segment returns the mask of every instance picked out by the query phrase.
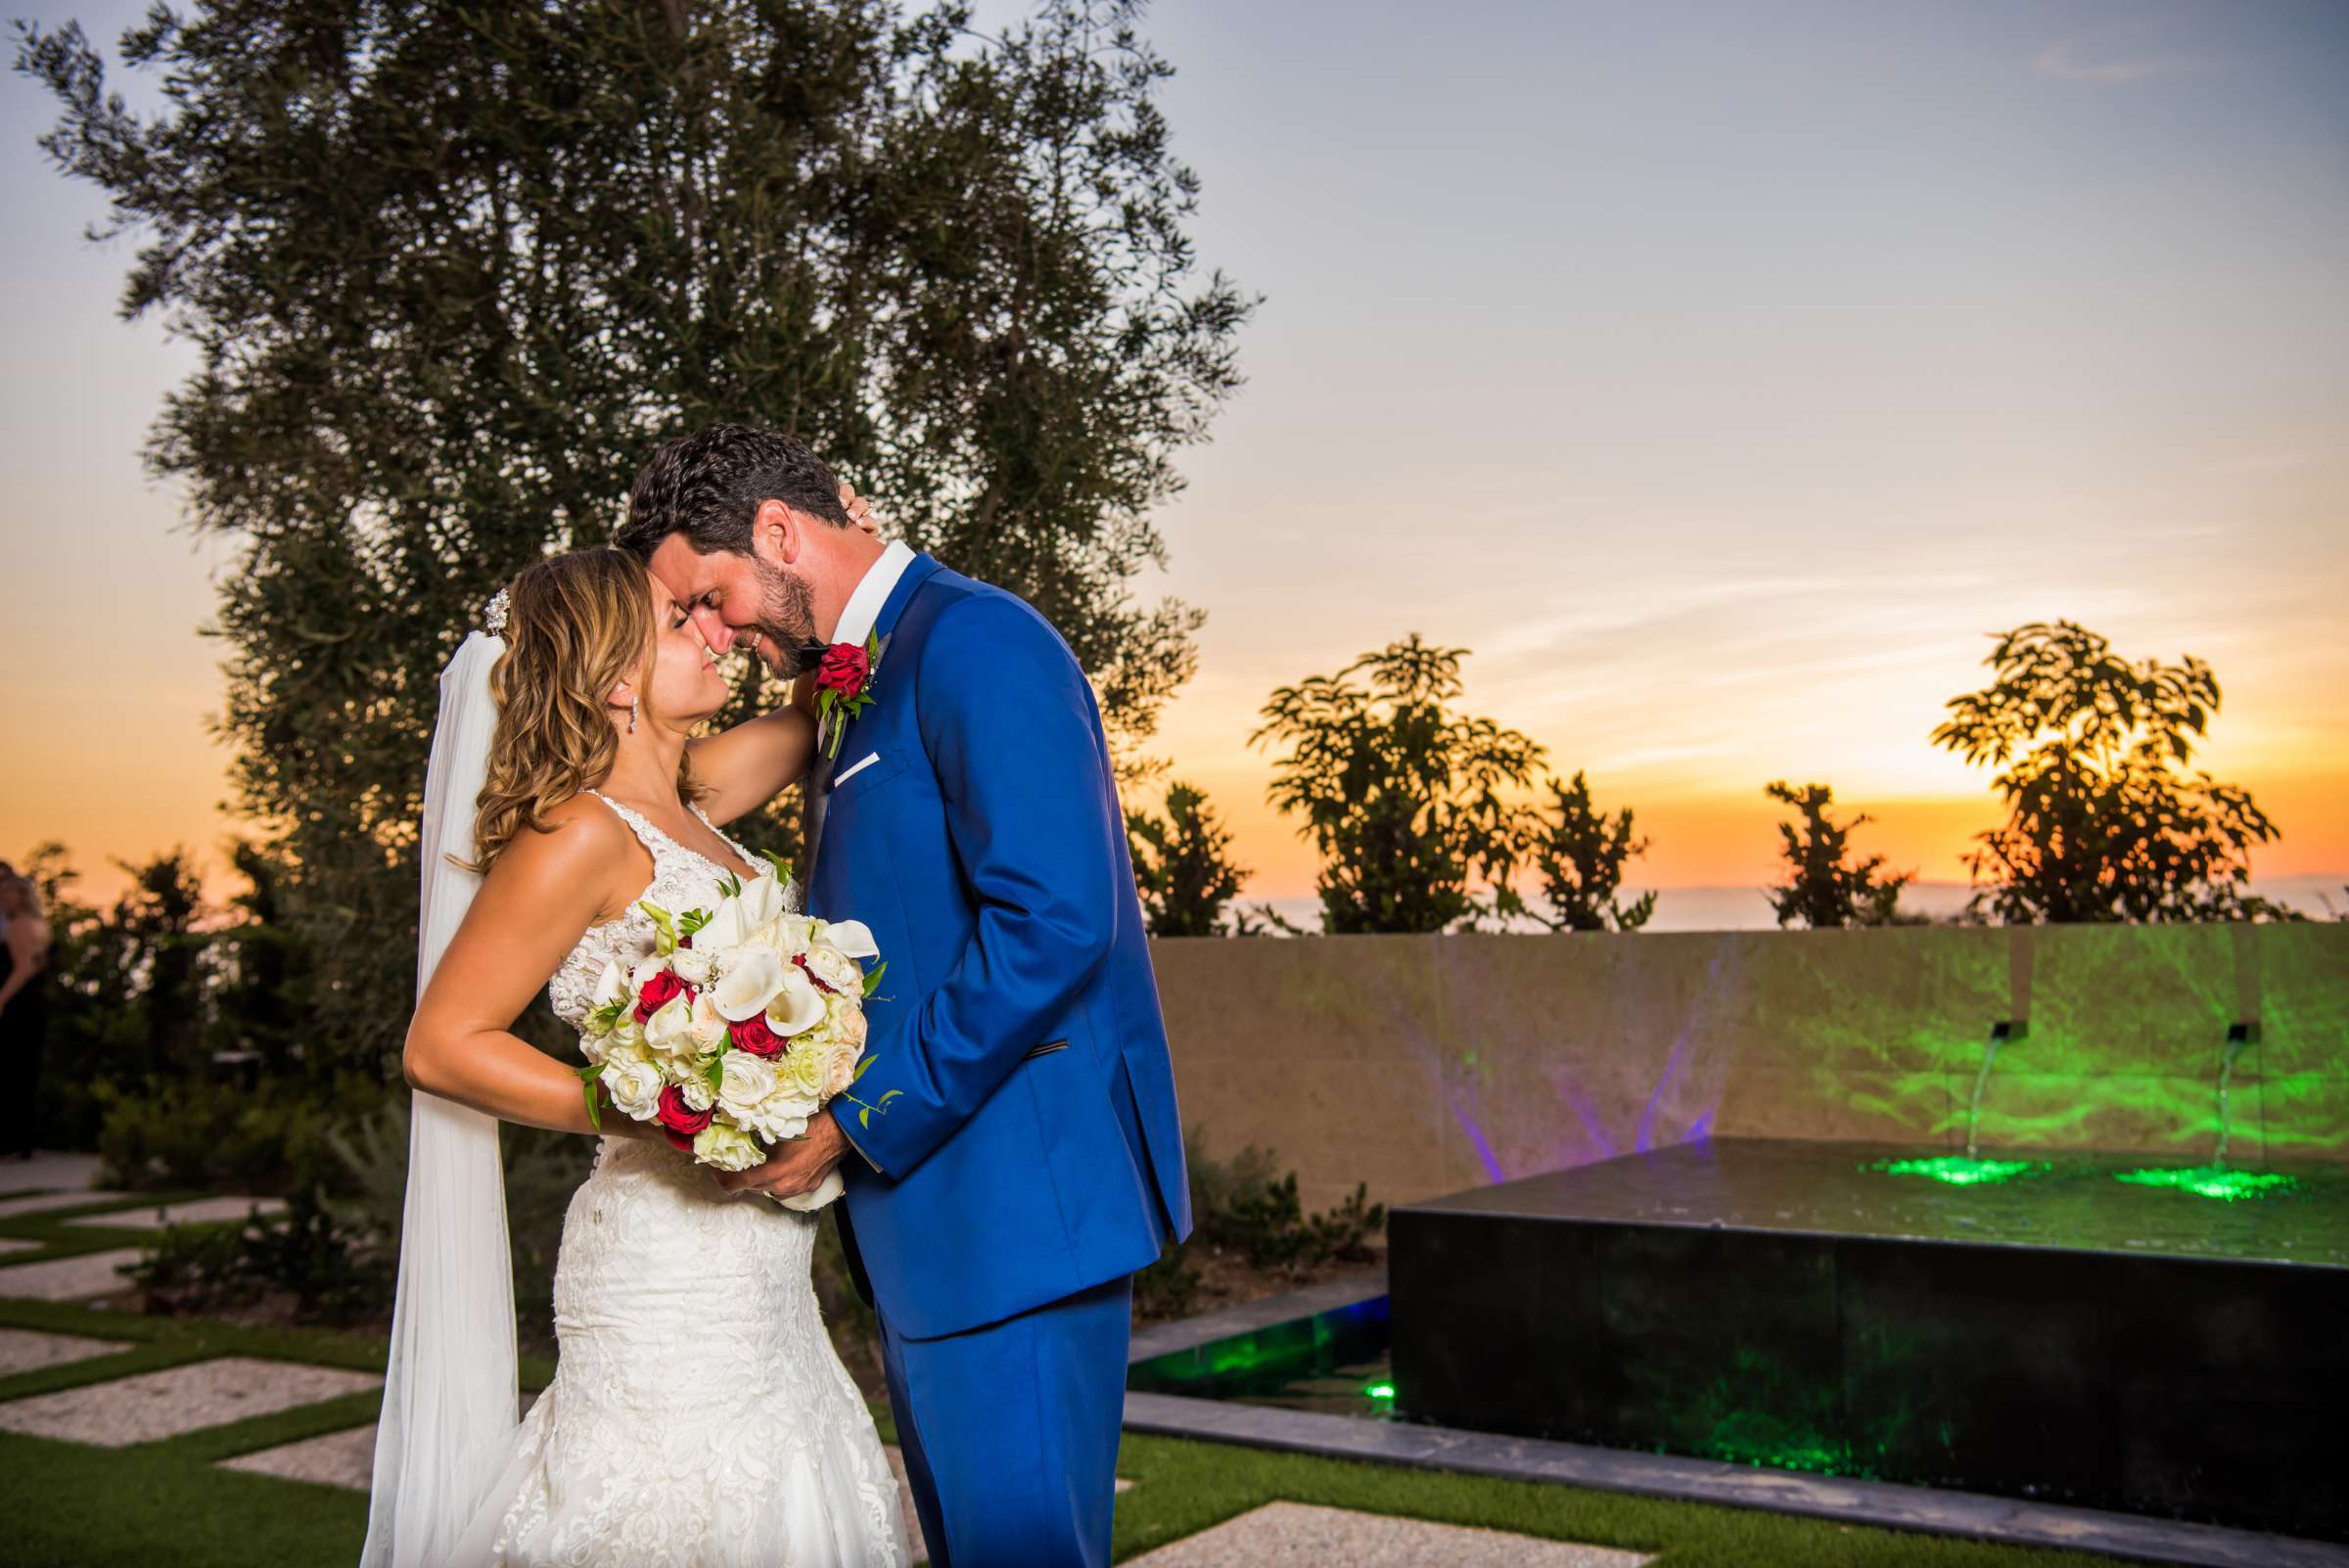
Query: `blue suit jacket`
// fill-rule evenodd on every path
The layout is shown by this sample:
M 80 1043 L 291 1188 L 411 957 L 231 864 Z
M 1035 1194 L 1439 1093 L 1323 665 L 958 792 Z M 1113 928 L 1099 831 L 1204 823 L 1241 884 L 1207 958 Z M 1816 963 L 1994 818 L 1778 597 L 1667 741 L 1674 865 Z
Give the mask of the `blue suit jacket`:
M 1187 1185 L 1171 1062 L 1108 750 L 1091 689 L 1070 649 L 1041 615 L 1011 594 L 952 573 L 925 554 L 907 568 L 874 626 L 886 641 L 865 711 L 848 725 L 835 761 L 810 782 L 828 793 L 807 900 L 811 914 L 867 923 L 889 967 L 868 1005 L 870 1068 L 852 1092 L 884 1113 L 837 1103 L 833 1112 L 871 1164 L 849 1155 L 842 1230 L 861 1284 L 898 1334 L 928 1339 L 1000 1320 L 1140 1268 L 1191 1229 Z

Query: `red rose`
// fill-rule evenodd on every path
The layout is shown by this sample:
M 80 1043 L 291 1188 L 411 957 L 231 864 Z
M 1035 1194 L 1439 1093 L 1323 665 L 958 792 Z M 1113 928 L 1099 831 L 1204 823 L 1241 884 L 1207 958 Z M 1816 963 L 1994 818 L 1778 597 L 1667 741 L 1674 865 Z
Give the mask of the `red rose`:
M 664 970 L 654 975 L 641 989 L 634 1016 L 637 1023 L 644 1024 L 663 1006 L 679 995 L 688 993 L 689 988 L 671 971 Z
M 762 1013 L 755 1013 L 749 1018 L 730 1024 L 729 1035 L 734 1047 L 748 1054 L 770 1059 L 787 1051 L 787 1041 L 773 1032 Z
M 828 994 L 836 992 L 836 988 L 817 976 L 807 963 L 805 954 L 798 954 L 793 957 L 793 964 L 802 970 L 810 983 L 821 992 Z
M 665 1087 L 660 1095 L 656 1120 L 662 1127 L 668 1141 L 680 1150 L 690 1150 L 693 1136 L 710 1126 L 714 1113 L 709 1109 L 696 1111 L 686 1102 L 679 1087 L 673 1084 Z
M 865 647 L 852 643 L 833 644 L 826 650 L 817 668 L 815 681 L 817 689 L 852 698 L 860 694 L 869 674 L 869 659 Z

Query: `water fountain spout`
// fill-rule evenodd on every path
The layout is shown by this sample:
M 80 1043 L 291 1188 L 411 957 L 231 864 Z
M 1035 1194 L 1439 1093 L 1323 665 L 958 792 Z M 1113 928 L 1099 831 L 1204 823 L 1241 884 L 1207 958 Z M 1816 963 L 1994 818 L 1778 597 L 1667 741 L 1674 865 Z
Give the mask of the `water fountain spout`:
M 1969 1104 L 1965 1157 L 1970 1162 L 1979 1160 L 1978 1137 L 1979 1116 L 1984 1089 L 2001 1046 L 2011 1039 L 2020 1039 L 2027 1028 L 2021 1021 L 2003 1020 L 1994 1024 L 1987 1043 Z
M 2236 1022 L 2229 1027 L 2218 1089 L 2218 1111 L 2219 1130 L 2212 1169 L 2222 1172 L 2226 1169 L 2231 1132 L 2231 1078 L 2235 1059 L 2247 1045 L 2257 1041 L 2257 1023 Z

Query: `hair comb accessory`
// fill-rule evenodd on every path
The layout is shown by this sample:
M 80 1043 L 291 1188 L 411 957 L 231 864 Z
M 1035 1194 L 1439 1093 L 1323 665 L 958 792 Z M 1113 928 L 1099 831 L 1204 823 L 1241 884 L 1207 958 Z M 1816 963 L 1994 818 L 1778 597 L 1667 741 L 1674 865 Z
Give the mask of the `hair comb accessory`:
M 494 636 L 502 636 L 507 627 L 510 608 L 510 597 L 507 589 L 501 588 L 488 602 L 484 613 L 483 624 L 485 631 Z

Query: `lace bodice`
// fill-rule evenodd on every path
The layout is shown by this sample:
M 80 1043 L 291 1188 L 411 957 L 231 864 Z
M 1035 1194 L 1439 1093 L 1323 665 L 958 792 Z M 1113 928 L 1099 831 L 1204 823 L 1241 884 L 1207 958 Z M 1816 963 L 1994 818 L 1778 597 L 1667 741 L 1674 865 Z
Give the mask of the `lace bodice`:
M 622 918 L 588 929 L 549 981 L 548 992 L 555 1013 L 576 1031 L 591 1009 L 594 989 L 607 961 L 617 959 L 624 971 L 654 951 L 656 931 L 639 905 L 646 900 L 671 911 L 714 905 L 719 896 L 718 883 L 725 875 L 742 873 L 679 843 L 633 809 L 593 790 L 586 792 L 610 807 L 644 846 L 654 860 L 655 876 Z M 716 828 L 697 805 L 694 813 L 749 866 L 764 867 L 761 859 Z M 785 889 L 785 907 L 799 909 L 799 892 L 796 882 Z

